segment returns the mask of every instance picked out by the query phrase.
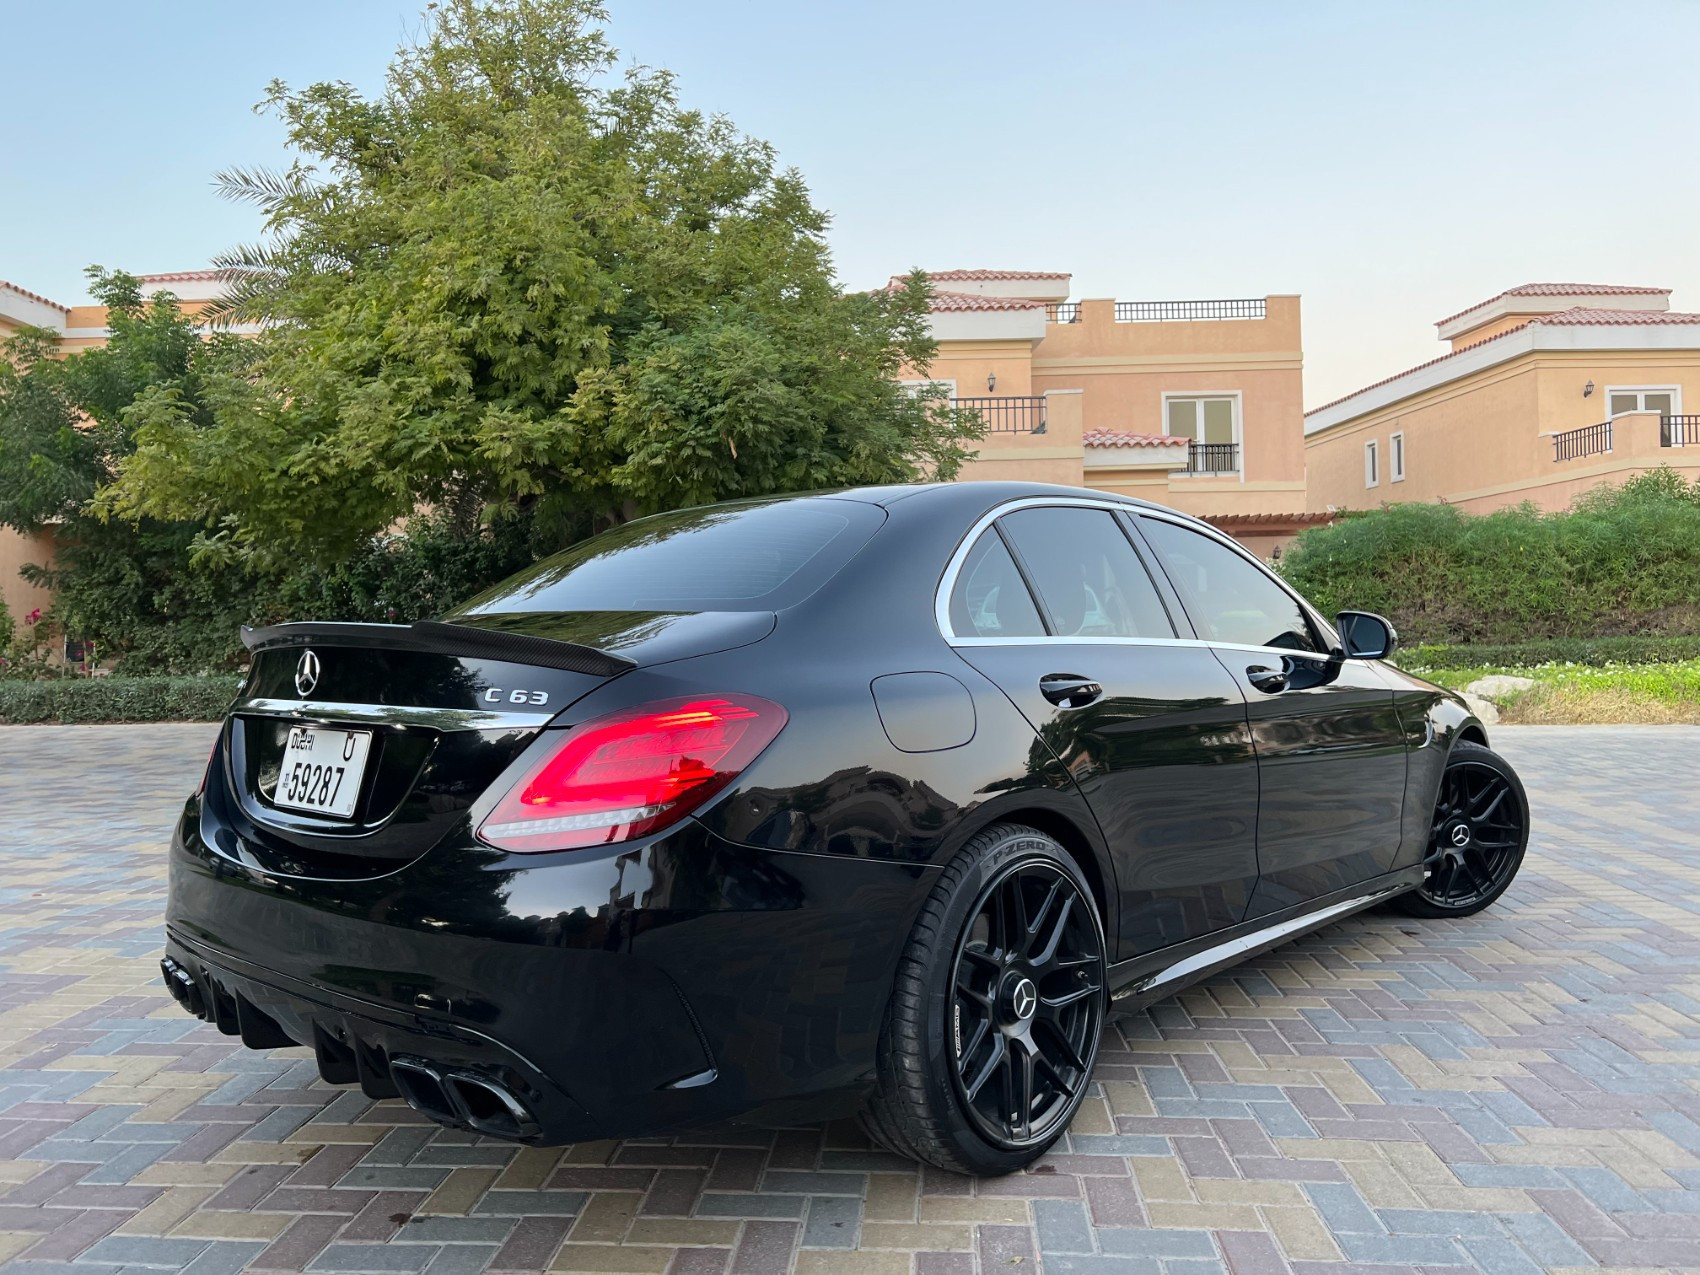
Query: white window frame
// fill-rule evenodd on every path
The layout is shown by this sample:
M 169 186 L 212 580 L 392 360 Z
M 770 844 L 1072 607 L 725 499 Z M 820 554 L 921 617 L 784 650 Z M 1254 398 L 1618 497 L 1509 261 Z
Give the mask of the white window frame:
M 1626 413 L 1612 413 L 1610 407 L 1612 394 L 1634 394 L 1638 396 L 1637 402 L 1644 402 L 1644 396 L 1649 393 L 1669 393 L 1672 397 L 1671 415 L 1682 415 L 1682 387 L 1678 385 L 1623 385 L 1619 386 L 1606 386 L 1604 390 L 1607 420 Z M 1634 411 L 1645 410 L 1638 406 Z
M 913 394 L 927 387 L 936 386 L 943 386 L 947 388 L 949 397 L 953 398 L 958 397 L 957 390 L 957 381 L 953 378 L 903 378 L 899 383 L 908 393 Z
M 1380 485 L 1379 447 L 1379 440 L 1372 439 L 1364 443 L 1364 479 L 1366 489 L 1374 489 Z
M 1231 477 L 1243 484 L 1245 480 L 1246 460 L 1243 432 L 1243 396 L 1241 391 L 1215 390 L 1191 390 L 1187 391 L 1164 391 L 1161 396 L 1161 415 L 1163 436 L 1170 437 L 1168 407 L 1171 400 L 1229 399 L 1232 410 L 1232 442 L 1236 449 L 1236 469 L 1232 471 L 1194 474 L 1184 470 L 1170 471 L 1170 478 L 1199 479 L 1219 479 Z
M 1389 436 L 1389 450 L 1388 457 L 1389 481 L 1395 483 L 1404 481 L 1406 475 L 1405 454 L 1405 433 L 1401 430 L 1392 432 Z

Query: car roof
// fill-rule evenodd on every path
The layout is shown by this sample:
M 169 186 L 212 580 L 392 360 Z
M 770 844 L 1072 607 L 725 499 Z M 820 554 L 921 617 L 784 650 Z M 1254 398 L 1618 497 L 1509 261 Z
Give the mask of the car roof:
M 987 508 L 1019 499 L 1053 497 L 1088 499 L 1175 514 L 1182 512 L 1148 501 L 1111 492 L 1058 484 L 1013 480 L 969 480 L 954 482 L 938 482 L 853 488 L 820 494 L 867 501 L 885 508 L 903 500 L 931 504 L 943 503 L 980 504 Z
M 843 500 L 869 504 L 888 510 L 902 505 L 901 512 L 919 515 L 973 512 L 974 516 L 1016 500 L 1051 497 L 1082 499 L 1125 506 L 1131 509 L 1155 511 L 1196 522 L 1201 520 L 1170 507 L 1116 493 L 1058 484 L 1013 480 L 969 480 L 965 481 L 878 485 L 784 493 L 738 498 L 696 508 L 711 509 L 726 505 L 747 505 L 820 500 Z

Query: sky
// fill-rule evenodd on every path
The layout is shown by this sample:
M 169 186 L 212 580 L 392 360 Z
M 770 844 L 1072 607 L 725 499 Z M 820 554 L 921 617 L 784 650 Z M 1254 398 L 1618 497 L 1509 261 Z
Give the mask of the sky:
M 833 218 L 830 240 L 842 284 L 868 288 L 911 266 L 1068 270 L 1079 296 L 1148 300 L 1303 294 L 1306 405 L 1314 406 L 1443 352 L 1432 322 L 1514 285 L 1534 281 L 1611 282 L 1674 288 L 1673 309 L 1700 310 L 1700 164 L 1695 163 L 1700 5 L 1689 0 L 1348 2 L 1010 3 L 613 0 L 610 38 L 627 58 L 677 71 L 684 100 L 774 144 Z M 69 304 L 87 298 L 83 268 L 94 263 L 141 273 L 203 267 L 214 253 L 258 234 L 256 213 L 218 198 L 211 176 L 223 167 L 286 164 L 281 126 L 251 109 L 270 81 L 343 80 L 376 94 L 393 48 L 419 31 L 422 4 L 404 0 L 85 0 L 74 6 L 0 0 L 7 108 L 0 116 L 0 278 Z

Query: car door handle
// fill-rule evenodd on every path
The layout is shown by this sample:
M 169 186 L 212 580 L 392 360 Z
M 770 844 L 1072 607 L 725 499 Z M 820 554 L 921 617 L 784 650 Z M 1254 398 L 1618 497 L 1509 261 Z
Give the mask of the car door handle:
M 1049 702 L 1065 708 L 1083 707 L 1103 695 L 1100 683 L 1078 675 L 1058 673 L 1045 675 L 1039 679 L 1040 692 Z
M 1268 694 L 1275 694 L 1287 689 L 1289 682 L 1289 674 L 1285 669 L 1277 670 L 1262 666 L 1253 666 L 1246 669 L 1247 679 L 1255 689 Z

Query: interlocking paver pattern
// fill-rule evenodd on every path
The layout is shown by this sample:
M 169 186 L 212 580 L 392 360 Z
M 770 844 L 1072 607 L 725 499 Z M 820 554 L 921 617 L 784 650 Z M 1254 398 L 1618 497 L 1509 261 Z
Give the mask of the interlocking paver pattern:
M 1524 728 L 1495 736 L 1528 780 L 1538 820 L 1529 863 L 1508 898 L 1482 917 L 1448 923 L 1370 912 L 1275 951 L 1115 1026 L 1102 1051 L 1094 1090 L 1066 1140 L 1027 1175 L 975 1183 L 874 1151 L 848 1124 L 771 1132 L 729 1128 L 670 1138 L 527 1150 L 429 1126 L 402 1105 L 323 1085 L 304 1049 L 251 1053 L 179 1011 L 158 985 L 165 833 L 211 742 L 207 726 L 0 728 L 0 1264 L 20 1272 L 424 1271 L 838 1272 L 853 1275 L 1015 1275 L 1019 1272 L 1330 1275 L 1342 1271 L 1700 1269 L 1700 729 Z

